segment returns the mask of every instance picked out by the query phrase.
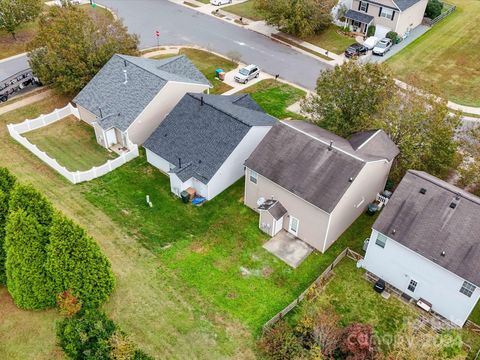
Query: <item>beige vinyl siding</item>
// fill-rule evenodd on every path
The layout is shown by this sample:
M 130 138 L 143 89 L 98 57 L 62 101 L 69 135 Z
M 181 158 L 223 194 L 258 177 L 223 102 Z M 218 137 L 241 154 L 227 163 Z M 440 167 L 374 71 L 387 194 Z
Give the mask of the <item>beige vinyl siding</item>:
M 83 107 L 79 105 L 77 105 L 77 108 L 79 112 L 80 118 L 80 119 L 84 121 L 90 125 L 96 120 L 96 115 L 95 115 Z
M 380 25 L 384 27 L 389 28 L 393 30 L 396 28 L 400 13 L 399 10 L 395 10 L 394 18 L 393 20 L 379 16 L 380 10 L 381 5 L 373 4 L 368 2 L 368 10 L 366 13 L 374 17 L 372 24 L 375 25 Z M 396 8 L 395 4 L 389 0 L 379 0 L 378 3 L 383 4 L 389 8 L 394 9 Z M 352 10 L 359 11 L 359 0 L 354 0 L 352 6 Z
M 417 3 L 404 11 L 403 11 L 399 17 L 395 31 L 400 35 L 403 35 L 407 31 L 412 29 L 416 27 L 422 23 L 424 14 L 428 1 L 429 0 L 422 0 Z
M 287 213 L 284 217 L 283 228 L 288 229 L 290 217 L 288 216 L 293 216 L 299 220 L 299 225 L 297 237 L 301 239 L 318 250 L 322 251 L 326 237 L 329 214 L 309 203 L 285 189 L 259 174 L 257 176 L 257 184 L 252 183 L 249 179 L 249 173 L 250 169 L 246 168 L 245 189 L 245 193 L 244 204 L 258 212 L 257 207 L 257 200 L 261 197 L 269 199 L 273 196 L 274 199 L 280 201 L 287 211 Z
M 127 130 L 128 137 L 132 143 L 139 145 L 143 144 L 146 140 L 160 124 L 168 114 L 177 104 L 184 95 L 188 92 L 197 93 L 201 93 L 208 89 L 208 86 L 199 84 L 172 82 L 168 82 L 147 106 L 137 118 L 129 127 Z

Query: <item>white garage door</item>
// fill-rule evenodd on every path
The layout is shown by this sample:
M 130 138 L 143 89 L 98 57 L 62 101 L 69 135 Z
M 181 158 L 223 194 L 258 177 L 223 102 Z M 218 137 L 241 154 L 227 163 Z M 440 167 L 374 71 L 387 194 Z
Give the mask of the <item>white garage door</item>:
M 384 38 L 389 31 L 391 31 L 391 29 L 384 27 L 380 25 L 376 25 L 376 29 L 375 36 L 376 37 L 380 39 Z

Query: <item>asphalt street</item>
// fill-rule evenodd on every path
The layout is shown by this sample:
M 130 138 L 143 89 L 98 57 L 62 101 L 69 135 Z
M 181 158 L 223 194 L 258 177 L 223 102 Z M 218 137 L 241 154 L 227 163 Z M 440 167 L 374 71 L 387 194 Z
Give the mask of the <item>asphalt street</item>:
M 240 53 L 243 62 L 256 64 L 265 71 L 273 75 L 278 74 L 284 79 L 310 89 L 314 89 L 316 80 L 321 71 L 331 67 L 311 57 L 300 53 L 261 34 L 236 26 L 186 7 L 175 4 L 167 0 L 100 0 L 99 3 L 110 8 L 120 16 L 131 32 L 139 34 L 142 48 L 152 47 L 157 45 L 155 34 L 156 29 L 160 31 L 160 45 L 198 45 L 225 55 L 232 51 Z

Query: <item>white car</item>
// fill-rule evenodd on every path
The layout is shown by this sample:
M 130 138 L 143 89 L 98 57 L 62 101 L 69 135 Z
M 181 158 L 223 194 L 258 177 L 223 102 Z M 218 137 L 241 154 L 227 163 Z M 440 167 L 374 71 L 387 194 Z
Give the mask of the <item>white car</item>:
M 366 39 L 363 44 L 368 50 L 372 50 L 377 44 L 379 42 L 379 38 L 375 37 L 376 36 L 371 36 Z
M 250 80 L 256 78 L 258 78 L 260 74 L 260 70 L 257 65 L 252 64 L 240 69 L 235 75 L 234 78 L 237 82 L 245 84 Z
M 392 40 L 388 38 L 383 38 L 376 44 L 372 51 L 373 54 L 376 55 L 384 56 L 391 48 L 393 44 Z
M 232 2 L 232 0 L 210 0 L 210 4 L 217 6 L 229 4 L 233 3 Z

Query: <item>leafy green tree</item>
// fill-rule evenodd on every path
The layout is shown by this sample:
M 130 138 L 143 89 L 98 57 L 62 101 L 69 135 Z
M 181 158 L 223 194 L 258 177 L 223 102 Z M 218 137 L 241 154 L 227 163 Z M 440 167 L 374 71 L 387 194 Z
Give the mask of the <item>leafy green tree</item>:
M 109 260 L 104 256 L 96 242 L 86 234 L 85 230 L 66 217 L 60 214 L 56 214 L 53 219 L 50 235 L 50 241 L 47 247 L 47 255 L 46 268 L 54 279 L 57 294 L 68 290 L 85 305 L 92 306 L 99 306 L 107 299 L 114 287 L 114 278 Z
M 330 25 L 332 21 L 331 11 L 335 4 L 333 0 L 257 0 L 256 5 L 257 9 L 264 14 L 267 23 L 279 27 L 281 30 L 296 36 L 306 36 L 319 33 Z
M 442 11 L 443 7 L 443 2 L 442 2 L 438 0 L 429 0 L 427 4 L 425 12 L 425 16 L 431 19 L 433 19 L 440 15 Z
M 8 169 L 4 168 L 0 168 L 0 285 L 5 285 L 6 283 L 5 263 L 6 255 L 4 247 L 5 231 L 6 222 L 9 210 L 9 199 L 10 193 L 12 189 L 15 184 L 16 180 L 15 176 L 10 173 Z
M 371 64 L 361 65 L 351 61 L 331 70 L 323 71 L 317 81 L 315 94 L 306 99 L 302 106 L 302 110 L 309 115 L 311 121 L 345 138 L 355 132 L 371 128 L 373 121 L 373 116 L 377 115 L 383 108 L 383 104 L 394 96 L 397 91 L 394 80 L 389 70 L 381 64 Z
M 53 212 L 53 208 L 49 200 L 48 200 L 38 191 L 34 187 L 30 185 L 17 184 L 13 189 L 10 195 L 10 200 L 9 204 L 11 213 L 21 209 L 25 211 L 28 215 L 32 215 L 38 222 L 43 227 L 45 239 L 44 244 L 48 243 L 48 231 L 52 221 Z
M 39 0 L 0 0 L 0 30 L 4 30 L 11 34 L 14 39 L 16 39 L 16 31 L 20 25 L 35 20 L 39 15 L 43 6 L 43 1 Z
M 10 213 L 7 221 L 5 242 L 6 256 L 6 262 L 7 288 L 17 306 L 24 309 L 43 309 L 55 305 L 55 296 L 52 285 L 52 281 L 44 267 L 44 263 L 46 257 L 43 231 L 42 227 L 33 216 L 22 209 Z
M 466 187 L 474 193 L 480 196 L 480 125 L 478 125 L 465 131 L 461 135 L 461 143 L 460 147 L 465 159 L 459 168 L 460 181 L 459 185 Z
M 83 88 L 110 58 L 116 53 L 131 55 L 138 55 L 138 36 L 129 34 L 120 20 L 111 20 L 104 17 L 91 17 L 80 8 L 71 6 L 51 7 L 48 13 L 40 16 L 38 33 L 28 46 L 30 61 L 33 70 L 44 83 L 52 84 L 55 89 L 62 93 L 69 94 L 74 94 Z

